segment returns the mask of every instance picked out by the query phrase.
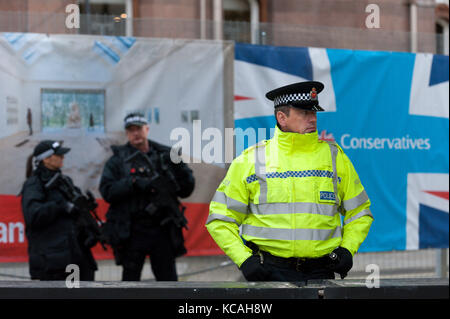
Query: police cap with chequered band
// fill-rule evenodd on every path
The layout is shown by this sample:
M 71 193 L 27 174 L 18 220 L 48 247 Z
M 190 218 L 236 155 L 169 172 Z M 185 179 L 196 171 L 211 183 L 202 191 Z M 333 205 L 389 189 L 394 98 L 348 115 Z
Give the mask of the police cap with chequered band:
M 149 124 L 148 123 L 147 119 L 145 118 L 143 114 L 139 113 L 129 113 L 124 119 L 124 125 L 125 129 L 133 125 L 137 126 L 141 126 Z
M 70 148 L 68 148 L 62 147 L 62 143 L 61 143 L 57 141 L 48 140 L 44 140 L 39 143 L 34 149 L 33 155 L 35 159 L 36 162 L 39 162 L 48 157 L 55 154 L 56 155 L 63 155 L 70 151 Z
M 274 102 L 274 107 L 285 106 L 290 106 L 302 109 L 316 111 L 325 111 L 319 104 L 318 98 L 318 94 L 324 89 L 324 85 L 320 82 L 314 81 L 307 81 L 305 82 L 300 82 L 281 87 L 273 90 L 267 93 L 266 96 L 268 99 Z

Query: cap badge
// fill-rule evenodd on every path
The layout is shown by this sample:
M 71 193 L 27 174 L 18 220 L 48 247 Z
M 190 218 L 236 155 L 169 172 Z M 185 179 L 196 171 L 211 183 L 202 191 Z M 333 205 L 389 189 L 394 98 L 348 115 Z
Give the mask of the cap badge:
M 310 92 L 310 99 L 313 100 L 317 100 L 317 93 L 316 88 L 313 87 L 311 91 Z

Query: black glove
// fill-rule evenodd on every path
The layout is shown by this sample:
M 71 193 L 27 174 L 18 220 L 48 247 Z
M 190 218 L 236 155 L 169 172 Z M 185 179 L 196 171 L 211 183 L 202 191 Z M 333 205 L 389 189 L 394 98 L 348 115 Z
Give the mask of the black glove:
M 348 270 L 349 272 L 353 265 L 353 258 L 351 252 L 347 249 L 343 247 L 338 247 L 333 251 L 337 256 L 337 264 L 335 265 L 333 271 L 341 275 L 341 279 L 343 279 L 347 276 Z
M 152 189 L 152 183 L 150 179 L 148 178 L 137 176 L 135 177 L 133 177 L 133 185 L 136 190 L 144 193 L 146 192 L 150 192 Z
M 71 202 L 66 201 L 62 203 L 64 211 L 68 214 L 71 215 L 75 213 L 77 209 L 76 208 L 75 204 Z
M 76 195 L 78 196 L 74 196 L 76 197 L 72 199 L 72 204 L 76 206 L 74 207 L 83 207 L 86 202 L 86 200 L 83 196 L 79 195 Z
M 253 255 L 247 259 L 241 264 L 240 269 L 242 272 L 244 276 L 247 281 L 263 281 L 267 279 L 265 278 L 268 278 L 269 273 L 263 266 L 260 262 L 260 256 L 256 255 Z

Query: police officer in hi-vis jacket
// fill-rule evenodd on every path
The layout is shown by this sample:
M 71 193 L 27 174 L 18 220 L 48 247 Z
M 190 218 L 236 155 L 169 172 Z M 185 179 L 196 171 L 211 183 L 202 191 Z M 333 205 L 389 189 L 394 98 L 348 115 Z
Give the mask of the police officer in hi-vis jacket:
M 210 234 L 223 251 L 234 261 L 248 281 L 306 281 L 312 279 L 334 279 L 337 272 L 344 279 L 353 264 L 353 257 L 366 237 L 373 219 L 370 209 L 370 200 L 350 160 L 337 143 L 318 140 L 316 112 L 325 110 L 319 105 L 318 95 L 325 88 L 321 82 L 309 81 L 289 85 L 267 92 L 266 97 L 274 102 L 277 125 L 273 138 L 261 142 L 247 149 L 233 161 L 224 179 L 219 186 L 210 204 L 210 211 L 206 226 Z

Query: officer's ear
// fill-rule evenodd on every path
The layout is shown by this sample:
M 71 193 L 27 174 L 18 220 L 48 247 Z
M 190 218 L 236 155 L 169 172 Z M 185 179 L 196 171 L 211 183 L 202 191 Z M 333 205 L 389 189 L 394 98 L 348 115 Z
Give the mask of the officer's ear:
M 275 114 L 276 120 L 279 126 L 281 127 L 285 127 L 287 124 L 287 120 L 289 116 L 290 112 L 290 107 L 288 106 L 280 106 L 282 107 L 277 107 L 275 110 Z

